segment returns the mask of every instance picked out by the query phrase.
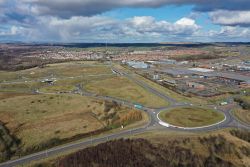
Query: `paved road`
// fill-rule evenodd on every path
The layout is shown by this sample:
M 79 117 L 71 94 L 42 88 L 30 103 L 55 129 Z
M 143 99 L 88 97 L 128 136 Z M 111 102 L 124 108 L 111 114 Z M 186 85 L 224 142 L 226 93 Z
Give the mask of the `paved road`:
M 124 71 L 122 71 L 119 69 L 115 69 L 115 71 L 119 71 L 119 73 L 131 80 L 143 88 L 152 93 L 166 100 L 167 101 L 172 103 L 173 104 L 177 103 L 177 101 L 169 96 L 168 96 L 165 94 L 152 87 L 146 83 L 142 81 L 130 74 Z
M 226 119 L 219 124 L 212 126 L 202 128 L 192 129 L 185 129 L 170 127 L 164 127 L 159 124 L 159 120 L 156 115 L 161 111 L 178 107 L 189 106 L 192 104 L 184 103 L 179 103 L 174 99 L 164 94 L 163 94 L 146 83 L 137 79 L 134 77 L 122 71 L 119 71 L 125 76 L 132 80 L 136 83 L 152 93 L 162 98 L 171 102 L 171 103 L 168 107 L 160 108 L 152 108 L 144 107 L 141 109 L 149 115 L 150 121 L 145 125 L 141 127 L 129 130 L 126 130 L 103 136 L 76 142 L 60 146 L 36 153 L 14 160 L 11 160 L 4 163 L 0 164 L 0 167 L 8 167 L 12 166 L 21 165 L 35 160 L 39 160 L 64 152 L 81 148 L 86 147 L 90 145 L 99 143 L 127 136 L 143 133 L 151 130 L 152 129 L 157 129 L 161 130 L 164 129 L 168 129 L 176 131 L 202 132 L 206 131 L 210 131 L 218 129 L 221 129 L 229 127 L 242 128 L 250 130 L 250 126 L 239 121 L 235 118 L 231 112 L 233 108 L 226 110 L 217 110 L 220 112 L 224 113 Z M 117 98 L 107 96 L 103 96 L 97 95 L 89 92 L 83 91 L 79 86 L 77 91 L 70 93 L 75 93 L 99 99 L 105 100 L 109 100 L 117 102 L 119 104 L 130 107 L 134 107 L 134 103 L 132 102 Z M 213 108 L 216 106 L 207 106 Z M 37 93 L 43 93 L 38 91 Z

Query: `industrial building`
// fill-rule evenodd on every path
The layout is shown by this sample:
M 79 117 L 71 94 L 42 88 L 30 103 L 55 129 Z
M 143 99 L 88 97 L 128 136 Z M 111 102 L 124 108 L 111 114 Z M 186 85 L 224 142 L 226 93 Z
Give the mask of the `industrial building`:
M 127 64 L 127 65 L 134 68 L 139 69 L 146 69 L 150 67 L 147 63 L 136 61 L 129 61 L 125 63 Z

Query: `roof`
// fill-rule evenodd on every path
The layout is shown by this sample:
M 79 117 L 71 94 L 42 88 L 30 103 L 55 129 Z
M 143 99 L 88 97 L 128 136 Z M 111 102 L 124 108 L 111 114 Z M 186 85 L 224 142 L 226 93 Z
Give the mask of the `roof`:
M 133 61 L 128 61 L 127 64 L 132 67 L 135 68 L 148 68 L 148 64 L 144 63 L 145 62 Z
M 203 68 L 190 68 L 188 69 L 192 71 L 205 72 L 213 72 L 215 70 Z
M 174 69 L 170 68 L 171 69 L 159 70 L 157 71 L 162 72 L 172 75 L 201 75 L 209 77 L 221 77 L 230 79 L 245 82 L 250 82 L 250 76 L 247 76 L 235 73 L 223 72 L 211 71 L 213 72 L 205 72 L 195 71 L 188 69 L 182 68 L 178 68 Z
M 160 72 L 169 73 L 167 74 L 174 75 L 188 75 L 193 74 L 193 71 L 185 69 L 167 69 L 163 70 L 157 70 Z
M 219 75 L 217 76 L 230 79 L 246 82 L 249 82 L 250 81 L 250 77 L 248 76 L 238 74 L 234 73 L 236 74 L 232 73 L 223 73 L 221 72 L 217 74 Z

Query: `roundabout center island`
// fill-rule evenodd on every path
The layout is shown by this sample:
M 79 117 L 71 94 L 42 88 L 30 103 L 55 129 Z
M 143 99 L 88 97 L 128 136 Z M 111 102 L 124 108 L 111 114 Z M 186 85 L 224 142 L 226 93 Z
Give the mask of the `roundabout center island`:
M 170 125 L 171 126 L 183 128 L 196 128 L 208 126 L 216 124 L 224 120 L 225 118 L 224 114 L 215 110 L 206 108 L 198 107 L 182 107 L 178 108 L 162 111 L 159 113 L 158 118 L 163 122 Z

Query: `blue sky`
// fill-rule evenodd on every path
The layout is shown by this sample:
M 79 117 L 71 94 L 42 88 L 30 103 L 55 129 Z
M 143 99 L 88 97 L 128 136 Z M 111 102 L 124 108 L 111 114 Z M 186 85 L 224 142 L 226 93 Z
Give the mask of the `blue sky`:
M 0 42 L 11 41 L 36 42 L 138 42 L 216 42 L 221 41 L 236 42 L 240 41 L 245 42 L 250 42 L 250 4 L 248 0 L 222 0 L 224 1 L 198 0 L 125 0 L 121 1 L 113 0 L 56 0 L 52 1 L 48 0 L 0 0 Z

